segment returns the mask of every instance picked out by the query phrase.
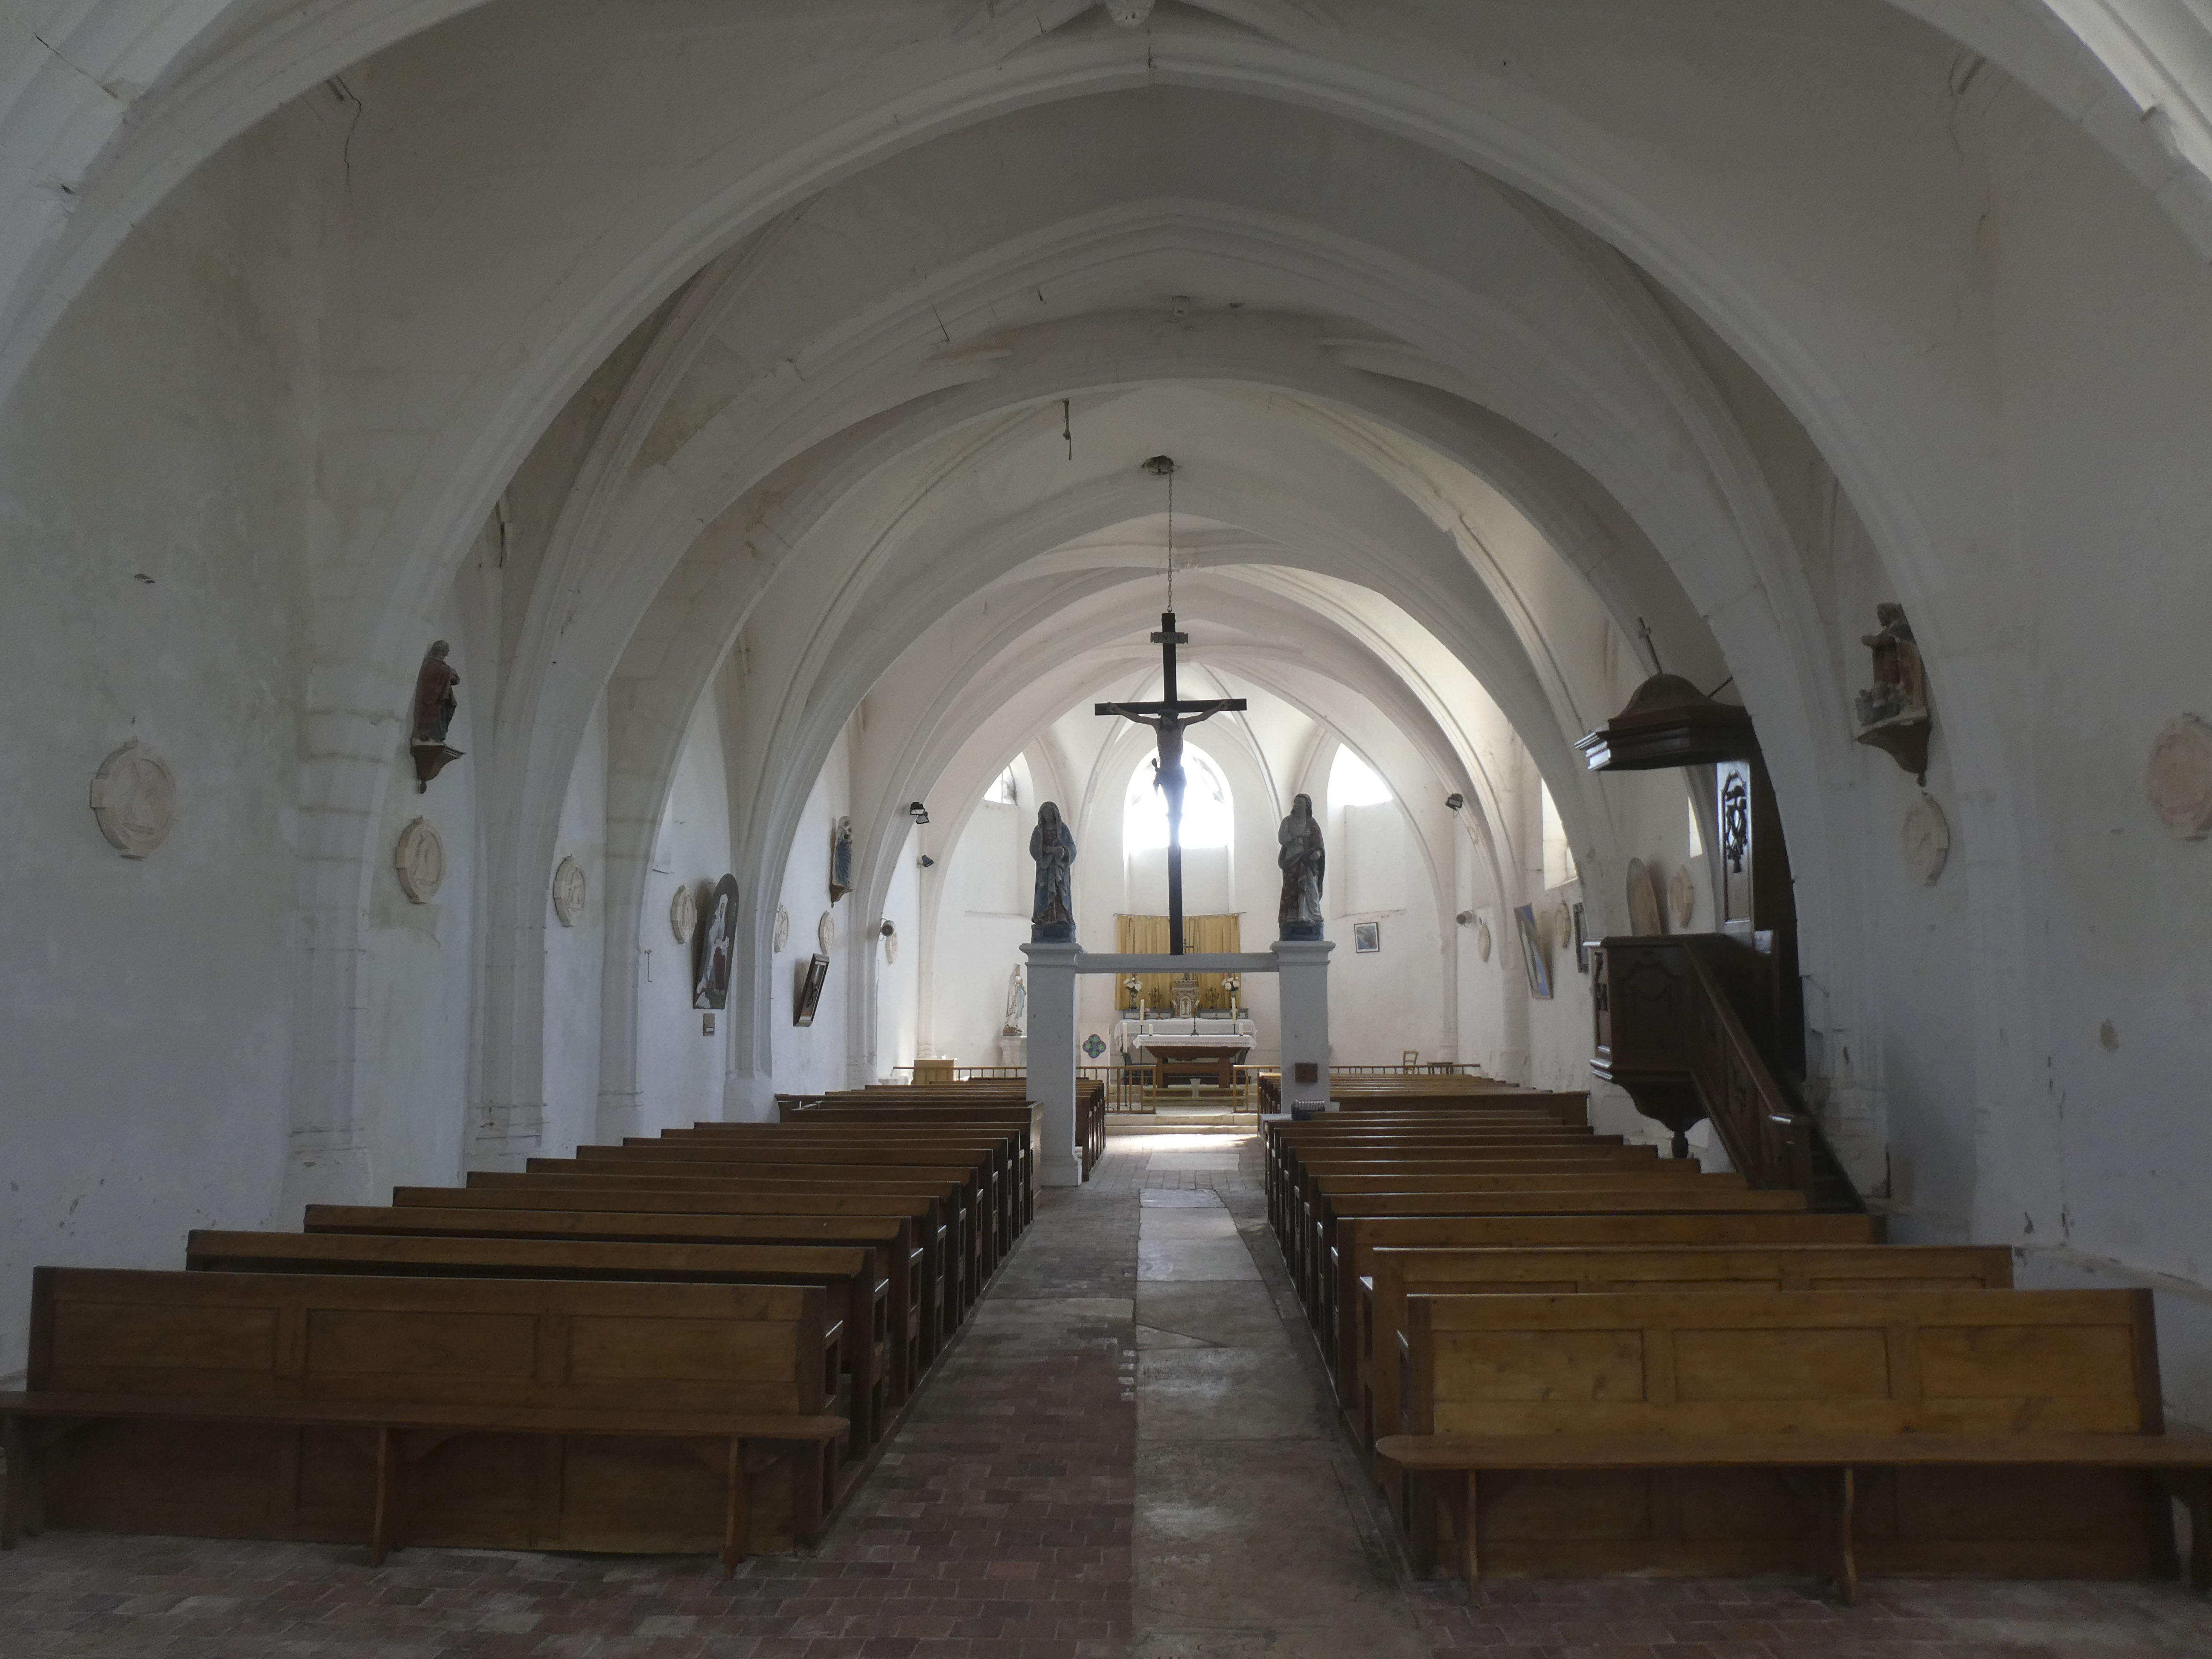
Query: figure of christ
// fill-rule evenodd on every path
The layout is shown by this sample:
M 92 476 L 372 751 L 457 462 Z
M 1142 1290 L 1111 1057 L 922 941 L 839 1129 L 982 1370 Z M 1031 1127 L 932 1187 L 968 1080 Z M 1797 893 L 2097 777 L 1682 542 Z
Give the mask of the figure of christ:
M 1156 784 L 1166 795 L 1170 830 L 1168 849 L 1170 955 L 1184 955 L 1181 827 L 1187 776 L 1182 758 L 1184 730 L 1218 713 L 1241 711 L 1247 707 L 1244 698 L 1182 701 L 1177 692 L 1176 646 L 1188 642 L 1188 635 L 1177 632 L 1173 611 L 1163 612 L 1161 629 L 1149 637 L 1163 647 L 1163 696 L 1158 702 L 1097 704 L 1096 714 L 1124 718 L 1156 731 Z

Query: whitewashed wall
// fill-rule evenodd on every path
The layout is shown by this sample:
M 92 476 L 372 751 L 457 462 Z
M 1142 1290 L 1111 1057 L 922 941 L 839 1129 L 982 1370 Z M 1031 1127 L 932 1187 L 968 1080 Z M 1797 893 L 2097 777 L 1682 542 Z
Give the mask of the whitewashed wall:
M 715 698 L 702 698 L 689 725 L 659 834 L 639 928 L 641 985 L 639 1083 L 647 1131 L 721 1117 L 728 1027 L 727 1012 L 717 1013 L 714 1033 L 705 1034 L 702 1013 L 692 1006 L 696 941 L 678 945 L 668 921 L 668 907 L 678 887 L 689 888 L 702 901 L 728 869 L 731 855 L 728 802 L 719 709 Z

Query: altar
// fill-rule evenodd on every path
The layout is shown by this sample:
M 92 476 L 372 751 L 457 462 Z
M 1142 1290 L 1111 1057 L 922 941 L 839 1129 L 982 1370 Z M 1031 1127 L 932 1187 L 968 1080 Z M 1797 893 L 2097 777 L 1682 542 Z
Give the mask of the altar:
M 1256 1029 L 1249 1017 L 1196 1016 L 1118 1021 L 1115 1028 L 1115 1048 L 1126 1065 L 1157 1064 L 1160 1068 L 1163 1086 L 1182 1077 L 1203 1077 L 1226 1090 L 1235 1086 L 1235 1067 L 1245 1060 L 1256 1040 Z

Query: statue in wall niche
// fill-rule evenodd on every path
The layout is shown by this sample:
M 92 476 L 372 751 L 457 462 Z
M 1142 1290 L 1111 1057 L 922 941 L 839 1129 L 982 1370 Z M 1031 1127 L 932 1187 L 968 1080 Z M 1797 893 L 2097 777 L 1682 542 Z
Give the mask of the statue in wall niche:
M 449 642 L 440 639 L 431 643 L 419 668 L 411 714 L 410 745 L 418 776 L 418 794 L 453 760 L 460 758 L 462 752 L 447 747 L 447 738 L 458 706 L 455 690 L 461 678 L 448 662 Z
M 1005 1017 L 1001 1034 L 1005 1036 L 1019 1036 L 1024 1034 L 1027 998 L 1024 964 L 1017 964 L 1011 969 Z
M 1901 605 L 1887 601 L 1877 605 L 1878 632 L 1861 637 L 1872 653 L 1874 684 L 1856 693 L 1854 705 L 1859 726 L 1858 741 L 1891 754 L 1905 769 L 1925 780 L 1930 720 L 1924 665 Z
M 1030 842 L 1030 854 L 1036 865 L 1031 942 L 1073 942 L 1076 934 L 1072 906 L 1072 866 L 1076 855 L 1076 845 L 1056 804 L 1048 800 L 1041 805 Z
M 1279 826 L 1279 865 L 1284 875 L 1279 909 L 1279 938 L 1288 940 L 1322 939 L 1323 921 L 1322 906 L 1326 857 L 1322 831 L 1314 815 L 1310 796 L 1302 793 L 1295 796 L 1291 810 Z
M 852 822 L 849 817 L 840 817 L 833 823 L 829 885 L 832 905 L 852 890 L 853 835 Z
M 419 744 L 444 744 L 458 707 L 455 690 L 461 678 L 447 660 L 451 646 L 441 639 L 431 643 L 419 669 L 414 703 L 412 742 Z
M 1862 636 L 1862 643 L 1871 648 L 1875 684 L 1856 695 L 1856 713 L 1862 727 L 1888 720 L 1927 713 L 1924 667 L 1901 604 L 1884 603 L 1877 605 L 1878 632 Z

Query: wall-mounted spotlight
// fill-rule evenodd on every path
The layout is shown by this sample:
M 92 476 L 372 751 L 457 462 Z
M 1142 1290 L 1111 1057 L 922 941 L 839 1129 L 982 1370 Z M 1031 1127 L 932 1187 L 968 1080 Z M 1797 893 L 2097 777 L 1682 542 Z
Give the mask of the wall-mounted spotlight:
M 1477 919 L 1474 912 L 1471 910 L 1463 910 L 1456 914 L 1455 921 L 1462 926 L 1472 926 Z
M 1455 812 L 1462 809 L 1465 805 L 1465 798 L 1462 793 L 1455 792 L 1447 797 L 1445 803 L 1448 809 Z
M 878 931 L 882 937 L 888 938 L 894 936 L 896 931 L 895 925 L 890 920 L 885 919 L 880 922 Z
M 935 861 L 932 857 L 927 854 L 922 854 L 918 860 L 920 868 L 926 869 L 933 867 Z
M 927 825 L 930 821 L 929 814 L 923 802 L 917 799 L 911 802 L 907 809 L 908 814 L 916 826 Z

